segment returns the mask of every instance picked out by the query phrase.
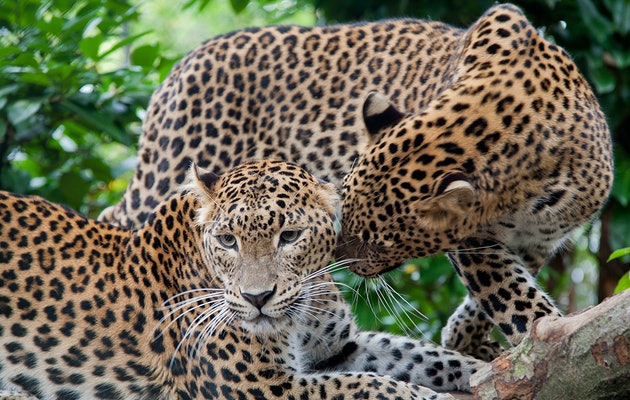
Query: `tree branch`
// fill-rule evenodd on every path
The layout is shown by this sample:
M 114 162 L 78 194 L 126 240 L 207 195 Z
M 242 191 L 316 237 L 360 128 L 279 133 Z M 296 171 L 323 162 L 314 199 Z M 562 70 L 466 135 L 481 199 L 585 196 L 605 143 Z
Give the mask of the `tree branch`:
M 489 366 L 476 373 L 471 379 L 475 399 L 540 399 L 630 399 L 630 289 L 606 300 L 598 305 L 564 317 L 544 317 L 536 321 L 530 335 L 522 341 L 520 345 L 494 360 Z

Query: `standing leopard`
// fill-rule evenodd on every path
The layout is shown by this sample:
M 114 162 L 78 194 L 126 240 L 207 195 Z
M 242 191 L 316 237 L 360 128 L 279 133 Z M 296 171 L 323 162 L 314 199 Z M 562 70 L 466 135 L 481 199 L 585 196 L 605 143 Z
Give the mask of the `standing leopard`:
M 191 161 L 218 173 L 247 160 L 268 157 L 292 161 L 341 188 L 345 177 L 340 256 L 362 259 L 350 268 L 359 275 L 372 276 L 396 267 L 407 259 L 446 251 L 470 294 L 450 319 L 441 339 L 445 346 L 490 360 L 499 350 L 486 335 L 496 323 L 512 344 L 519 343 L 537 317 L 560 314 L 553 301 L 536 287 L 535 275 L 569 232 L 592 218 L 603 205 L 612 183 L 612 157 L 608 125 L 590 88 L 567 53 L 542 38 L 517 7 L 505 4 L 492 7 L 466 31 L 440 23 L 406 19 L 357 24 L 307 28 L 292 26 L 247 29 L 210 39 L 181 60 L 153 96 L 143 128 L 135 175 L 119 204 L 105 210 L 99 218 L 124 226 L 136 226 L 144 221 L 152 207 L 175 190 Z M 403 118 L 398 109 L 415 115 Z
M 88 219 L 42 198 L 0 193 L 0 389 L 23 389 L 42 399 L 199 399 L 378 398 L 418 399 L 451 398 L 415 384 L 442 390 L 469 390 L 469 376 L 484 363 L 423 342 L 382 333 L 358 332 L 348 306 L 334 284 L 327 266 L 335 251 L 334 215 L 339 207 L 336 187 L 322 182 L 295 165 L 269 160 L 241 165 L 223 177 L 192 167 L 186 188 L 160 204 L 139 230 L 126 230 Z

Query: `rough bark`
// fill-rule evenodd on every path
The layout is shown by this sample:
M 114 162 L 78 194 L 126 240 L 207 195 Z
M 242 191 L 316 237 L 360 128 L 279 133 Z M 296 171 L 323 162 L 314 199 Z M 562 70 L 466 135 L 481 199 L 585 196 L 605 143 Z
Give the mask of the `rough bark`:
M 494 360 L 491 364 L 471 377 L 474 399 L 516 399 L 520 400 L 573 399 L 587 400 L 596 399 L 630 399 L 630 289 L 606 300 L 598 305 L 565 317 L 545 317 L 538 320 L 529 336 L 518 346 Z

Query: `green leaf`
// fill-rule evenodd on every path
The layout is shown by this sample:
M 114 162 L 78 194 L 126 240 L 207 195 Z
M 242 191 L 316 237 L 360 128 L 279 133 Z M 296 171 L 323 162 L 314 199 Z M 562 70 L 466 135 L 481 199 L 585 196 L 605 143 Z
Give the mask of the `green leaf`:
M 630 271 L 626 273 L 625 273 L 619 281 L 617 285 L 614 290 L 614 293 L 619 293 L 625 290 L 630 288 Z
M 63 174 L 62 174 L 59 180 L 59 187 L 64 196 L 65 202 L 74 209 L 78 209 L 82 204 L 82 200 L 89 191 L 89 183 L 84 180 L 78 172 L 74 171 L 69 171 Z
M 209 4 L 211 0 L 188 0 L 184 5 L 182 10 L 186 10 L 192 7 L 193 5 L 198 4 L 198 10 L 201 11 Z
M 102 17 L 96 17 L 91 20 L 86 26 L 83 31 L 83 36 L 84 38 L 93 36 L 100 35 L 100 33 L 95 34 L 97 35 L 92 34 L 92 31 L 94 31 L 102 21 Z
M 13 125 L 17 125 L 26 120 L 32 116 L 37 113 L 41 106 L 41 102 L 37 101 L 25 100 L 19 100 L 7 106 L 7 116 L 9 120 Z
M 132 64 L 140 66 L 144 69 L 148 69 L 152 67 L 159 55 L 159 45 L 151 45 L 147 44 L 135 48 L 132 52 L 130 56 Z
M 630 247 L 630 224 L 627 223 L 630 221 L 630 207 L 624 207 L 614 206 L 612 210 L 611 218 L 609 224 L 608 240 L 611 249 L 624 249 Z M 626 262 L 630 261 L 630 255 L 620 255 L 613 253 L 617 258 L 622 257 L 622 262 Z
M 630 3 L 626 0 L 604 0 L 604 3 L 610 12 L 612 16 L 615 23 L 617 29 L 621 34 L 625 36 L 630 30 Z
M 630 203 L 630 154 L 628 154 L 619 147 L 615 148 L 615 167 L 613 185 L 611 196 L 617 200 L 623 207 L 627 207 Z
M 26 66 L 31 67 L 35 69 L 39 69 L 40 68 L 40 64 L 36 59 L 34 55 L 29 53 L 21 53 L 12 63 L 13 65 L 20 66 Z
M 607 260 L 607 262 L 611 262 L 610 261 L 624 256 L 630 254 L 630 247 L 626 248 L 618 249 L 611 254 Z
M 12 84 L 2 87 L 0 87 L 0 98 L 5 97 L 10 94 L 14 93 L 19 89 L 19 85 L 17 84 Z
M 82 121 L 97 132 L 104 132 L 116 141 L 130 146 L 131 142 L 129 135 L 127 135 L 125 131 L 113 124 L 107 117 L 97 110 L 92 110 L 79 106 L 68 100 L 64 100 L 57 104 L 62 108 L 71 113 L 74 114 Z
M 179 60 L 179 57 L 174 57 L 168 58 L 163 56 L 160 58 L 160 62 L 158 68 L 159 76 L 159 80 L 160 82 L 164 80 L 168 75 L 171 71 L 176 62 Z
M 630 53 L 628 50 L 621 48 L 610 48 L 609 51 L 610 54 L 615 63 L 615 68 L 622 69 L 627 68 L 630 64 Z
M 231 5 L 233 10 L 237 14 L 241 13 L 247 6 L 249 2 L 248 0 L 230 0 Z
M 445 257 L 441 256 L 435 256 L 437 257 L 427 258 L 420 260 L 415 260 L 416 263 L 421 261 L 424 265 L 420 269 L 420 281 L 425 285 L 431 285 L 438 284 L 449 275 L 454 273 L 454 269 Z M 413 260 L 409 262 L 415 262 Z
M 104 58 L 109 55 L 121 48 L 122 48 L 134 42 L 139 38 L 151 33 L 151 31 L 147 31 L 131 36 L 119 41 L 115 44 L 109 49 L 103 53 L 99 55 L 100 59 Z
M 51 81 L 49 76 L 43 72 L 33 72 L 25 70 L 19 76 L 21 83 L 30 83 L 38 85 L 47 87 L 51 85 Z
M 86 56 L 95 61 L 98 61 L 100 58 L 98 53 L 101 45 L 103 41 L 103 37 L 100 33 L 96 35 L 82 38 L 79 44 L 79 48 L 82 53 Z
M 80 10 L 77 15 L 66 20 L 63 26 L 63 31 L 67 33 L 79 33 L 82 37 L 85 30 L 86 26 L 88 26 L 98 14 L 99 10 L 95 8 L 91 8 L 86 14 L 80 14 Z M 86 4 L 86 8 L 90 6 Z
M 5 60 L 6 58 L 15 54 L 19 54 L 22 50 L 17 46 L 0 46 L 0 58 L 1 60 Z
M 95 178 L 102 181 L 108 181 L 113 179 L 112 172 L 111 168 L 101 159 L 93 156 L 85 159 L 81 161 L 80 166 L 83 168 L 91 170 Z
M 0 142 L 4 140 L 7 130 L 6 124 L 4 120 L 0 119 Z
M 56 36 L 63 36 L 63 26 L 64 20 L 58 16 L 50 15 L 48 19 L 38 18 L 37 24 L 37 28 L 44 32 L 45 32 L 49 35 Z
M 596 68 L 592 68 L 590 72 L 590 76 L 597 90 L 598 94 L 605 94 L 610 93 L 615 90 L 616 82 L 614 75 L 604 66 L 601 66 Z

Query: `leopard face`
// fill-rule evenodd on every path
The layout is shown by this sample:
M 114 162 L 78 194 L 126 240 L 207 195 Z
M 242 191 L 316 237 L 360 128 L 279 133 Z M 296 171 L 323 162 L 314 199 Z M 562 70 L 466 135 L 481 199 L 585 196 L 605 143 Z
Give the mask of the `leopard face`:
M 374 136 L 374 140 L 346 177 L 344 183 L 343 227 L 337 254 L 342 258 L 355 258 L 359 260 L 350 266 L 351 271 L 364 276 L 376 276 L 399 266 L 407 259 L 427 256 L 448 251 L 454 248 L 475 229 L 469 217 L 474 211 L 476 191 L 449 151 L 460 153 L 463 148 L 455 148 L 454 143 L 448 141 L 445 146 L 435 142 L 434 138 L 417 129 L 422 123 L 400 112 L 383 96 L 374 92 L 368 96 L 363 109 L 364 118 L 368 131 Z
M 208 192 L 199 194 L 204 203 L 197 213 L 197 224 L 203 228 L 204 250 L 217 278 L 223 285 L 226 310 L 247 331 L 257 335 L 269 336 L 274 332 L 286 331 L 295 317 L 310 307 L 309 301 L 315 273 L 324 269 L 332 258 L 336 244 L 333 217 L 339 206 L 338 194 L 334 185 L 319 182 L 299 167 L 275 161 L 267 161 L 260 164 L 245 164 L 235 168 L 231 174 L 220 179 L 210 172 L 194 169 L 192 179 L 198 184 L 190 184 L 194 188 L 205 187 Z M 214 187 L 231 189 L 213 192 Z

